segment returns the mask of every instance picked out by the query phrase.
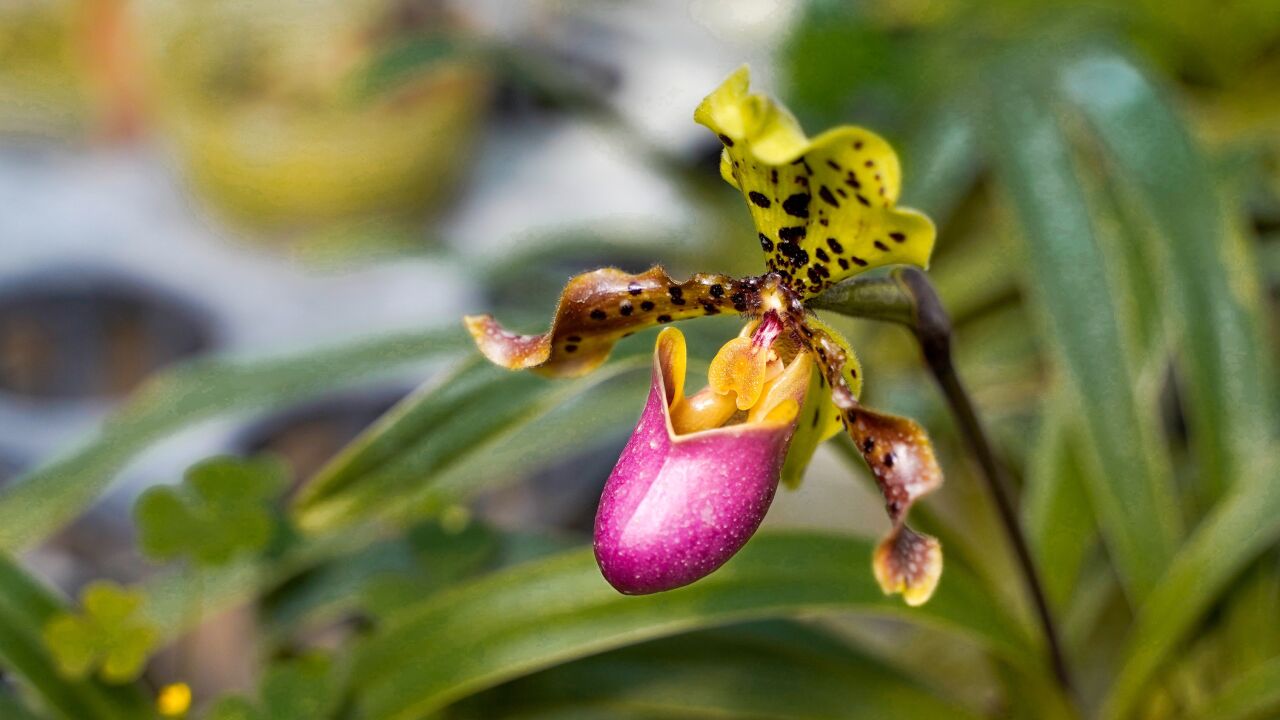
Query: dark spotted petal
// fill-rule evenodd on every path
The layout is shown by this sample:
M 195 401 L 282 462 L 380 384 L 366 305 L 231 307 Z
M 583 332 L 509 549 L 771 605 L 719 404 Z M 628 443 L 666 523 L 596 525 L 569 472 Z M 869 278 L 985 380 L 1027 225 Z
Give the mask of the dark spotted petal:
M 567 377 L 585 374 L 603 363 L 616 342 L 640 329 L 678 320 L 727 312 L 744 312 L 750 303 L 758 301 L 758 289 L 724 275 L 696 274 L 684 283 L 672 280 L 660 266 L 643 273 L 633 275 L 615 268 L 606 268 L 575 276 L 562 292 L 550 331 L 541 335 L 521 335 L 507 331 L 490 315 L 469 316 L 463 320 L 481 352 L 492 362 L 510 369 L 531 369 L 549 376 Z
M 717 134 L 723 145 L 721 172 L 725 180 L 741 191 L 755 222 L 769 269 L 784 274 L 793 289 L 810 297 L 840 280 L 875 267 L 893 264 L 927 266 L 935 237 L 935 228 L 927 216 L 913 210 L 895 207 L 901 181 L 899 161 L 892 147 L 875 133 L 859 127 L 841 126 L 809 139 L 789 111 L 766 96 L 749 93 L 749 73 L 744 65 L 701 103 L 694 118 Z
M 901 592 L 907 604 L 918 605 L 928 600 L 937 584 L 942 568 L 941 548 L 936 539 L 913 531 L 905 525 L 909 509 L 916 500 L 938 488 L 943 478 L 927 434 L 912 420 L 866 408 L 857 401 L 858 386 L 849 373 L 856 372 L 856 362 L 843 339 L 833 330 L 810 319 L 802 332 L 812 350 L 831 389 L 832 402 L 839 409 L 842 422 L 870 469 L 884 497 L 892 527 L 875 552 L 873 566 L 877 579 L 886 593 Z
M 870 469 L 885 499 L 886 508 L 893 527 L 880 544 L 873 559 L 875 573 L 885 593 L 901 592 L 908 605 L 919 605 L 928 600 L 937 584 L 942 568 L 941 549 L 936 539 L 913 531 L 904 524 L 909 510 L 917 499 L 937 489 L 942 484 L 942 475 L 926 432 L 912 420 L 858 406 L 843 411 L 846 428 Z

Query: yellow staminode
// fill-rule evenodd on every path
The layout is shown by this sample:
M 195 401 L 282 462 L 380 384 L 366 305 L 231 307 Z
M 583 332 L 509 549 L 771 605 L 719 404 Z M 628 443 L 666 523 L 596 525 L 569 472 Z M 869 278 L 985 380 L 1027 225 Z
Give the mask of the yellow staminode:
M 723 178 L 742 192 L 754 220 L 769 268 L 790 276 L 792 288 L 812 296 L 840 280 L 878 266 L 904 264 L 927 267 L 936 234 L 932 222 L 918 211 L 896 208 L 901 178 L 899 161 L 891 146 L 875 133 L 856 126 L 840 126 L 809 139 L 786 108 L 763 95 L 749 93 L 749 71 L 744 65 L 731 75 L 698 106 L 693 118 L 717 134 L 724 146 L 720 163 Z
M 753 386 L 753 400 L 745 407 L 741 407 L 741 395 L 735 392 L 719 392 L 709 371 L 709 386 L 689 396 L 684 395 L 686 368 L 686 343 L 683 335 L 677 328 L 666 328 L 658 336 L 655 347 L 657 367 L 662 374 L 668 397 L 668 408 L 673 430 L 678 436 L 722 427 L 740 410 L 746 410 L 745 424 L 781 425 L 793 422 L 806 398 L 811 385 L 810 379 L 814 374 L 814 364 L 808 354 L 800 354 L 785 366 L 775 359 L 776 369 Z M 724 347 L 729 348 L 735 346 L 732 340 Z
M 708 369 L 709 386 L 719 394 L 734 394 L 738 410 L 747 410 L 753 407 L 759 400 L 769 377 L 769 371 L 771 350 L 768 346 L 758 345 L 749 335 L 734 338 L 725 344 L 714 357 Z M 781 365 L 775 359 L 774 364 Z

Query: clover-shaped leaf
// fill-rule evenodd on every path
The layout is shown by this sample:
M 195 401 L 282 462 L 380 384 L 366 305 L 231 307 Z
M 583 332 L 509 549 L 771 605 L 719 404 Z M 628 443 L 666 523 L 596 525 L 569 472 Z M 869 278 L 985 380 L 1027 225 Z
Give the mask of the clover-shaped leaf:
M 139 542 L 144 553 L 158 561 L 187 555 L 200 564 L 221 565 L 239 554 L 261 551 L 271 539 L 273 527 L 270 501 L 284 485 L 285 473 L 283 466 L 275 460 L 218 457 L 201 462 L 188 470 L 184 483 L 175 487 L 155 487 L 144 493 L 135 505 L 135 520 L 139 529 Z
M 212 707 L 204 720 L 309 720 L 328 716 L 338 696 L 331 678 L 332 661 L 322 654 L 310 654 L 273 665 L 267 670 L 260 688 L 261 701 L 258 706 L 242 696 L 224 697 Z
M 44 629 L 44 640 L 64 675 L 83 678 L 96 667 L 99 675 L 105 681 L 115 683 L 129 682 L 138 676 L 150 652 L 159 640 L 157 631 L 137 616 L 145 598 L 141 592 L 127 589 L 105 580 L 89 584 L 82 593 L 83 614 L 64 612 L 52 617 Z

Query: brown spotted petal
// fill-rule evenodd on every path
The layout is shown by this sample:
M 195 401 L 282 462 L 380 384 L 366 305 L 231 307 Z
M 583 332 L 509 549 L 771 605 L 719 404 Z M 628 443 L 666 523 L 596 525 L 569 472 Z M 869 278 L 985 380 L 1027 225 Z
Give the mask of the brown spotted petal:
M 800 336 L 818 361 L 818 366 L 830 389 L 832 403 L 838 410 L 840 419 L 871 471 L 884 497 L 892 528 L 878 546 L 873 557 L 873 569 L 884 593 L 900 593 L 909 605 L 920 605 L 927 601 L 935 589 L 942 570 L 941 546 L 936 539 L 911 530 L 905 523 L 911 504 L 940 487 L 943 477 L 928 436 L 920 426 L 912 420 L 866 408 L 857 401 L 861 380 L 856 359 L 847 343 L 836 330 L 808 316 L 799 322 Z
M 547 376 L 566 377 L 586 374 L 603 363 L 617 341 L 641 329 L 688 318 L 747 310 L 748 304 L 757 301 L 758 289 L 727 276 L 698 273 L 685 282 L 673 281 L 659 265 L 641 274 L 630 274 L 615 268 L 606 268 L 578 275 L 571 279 L 562 293 L 549 332 L 539 335 L 520 335 L 506 330 L 490 315 L 467 316 L 464 321 L 481 352 L 492 362 L 510 369 L 532 369 Z
M 909 510 L 917 499 L 937 489 L 942 484 L 942 475 L 926 432 L 912 420 L 858 406 L 843 411 L 846 428 L 869 467 L 884 497 L 892 528 L 878 546 L 873 557 L 874 571 L 884 593 L 900 593 L 909 605 L 920 605 L 927 601 L 934 591 L 942 570 L 941 547 L 936 539 L 913 531 L 904 524 Z

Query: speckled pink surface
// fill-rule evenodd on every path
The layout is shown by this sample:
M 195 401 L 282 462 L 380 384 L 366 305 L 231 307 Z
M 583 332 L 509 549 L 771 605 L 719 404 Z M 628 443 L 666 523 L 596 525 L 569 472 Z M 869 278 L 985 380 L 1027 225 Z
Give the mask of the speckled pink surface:
M 647 405 L 602 494 L 595 522 L 595 554 L 604 578 L 624 594 L 645 594 L 673 589 L 696 581 L 720 567 L 739 550 L 755 532 L 772 502 L 794 424 L 742 424 L 673 437 L 669 426 L 666 390 L 656 366 Z

